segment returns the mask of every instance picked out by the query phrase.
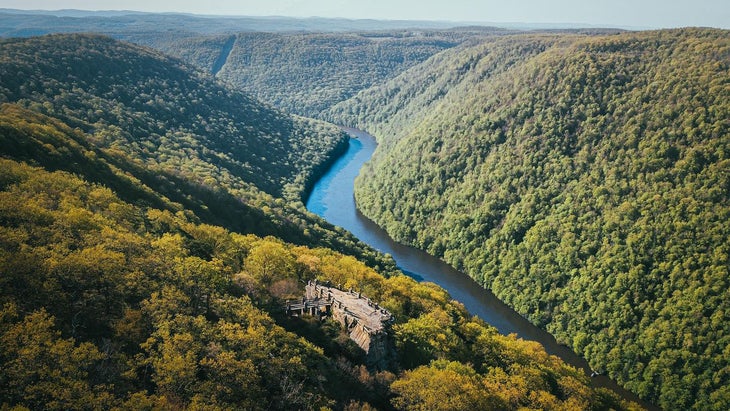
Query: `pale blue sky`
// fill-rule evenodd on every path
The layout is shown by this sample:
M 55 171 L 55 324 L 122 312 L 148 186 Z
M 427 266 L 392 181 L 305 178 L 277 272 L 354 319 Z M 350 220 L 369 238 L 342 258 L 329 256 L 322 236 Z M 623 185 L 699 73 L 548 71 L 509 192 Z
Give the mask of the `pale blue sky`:
M 0 0 L 0 8 L 37 9 L 53 10 L 70 8 L 88 10 L 128 10 L 226 15 L 274 15 L 304 17 L 314 16 L 329 17 L 486 22 L 509 23 L 519 22 L 536 23 L 577 23 L 608 26 L 663 27 L 704 26 L 730 28 L 730 0 L 462 0 L 228 0 Z

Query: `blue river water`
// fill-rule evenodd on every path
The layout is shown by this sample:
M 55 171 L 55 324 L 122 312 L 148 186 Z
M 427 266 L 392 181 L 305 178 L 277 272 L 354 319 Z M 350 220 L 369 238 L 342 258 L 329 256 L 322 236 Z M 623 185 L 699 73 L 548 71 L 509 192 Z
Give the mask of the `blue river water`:
M 435 283 L 447 290 L 452 298 L 462 303 L 472 313 L 498 329 L 501 334 L 516 334 L 523 339 L 536 341 L 542 344 L 548 353 L 558 356 L 568 363 L 590 375 L 593 373 L 586 360 L 576 354 L 568 347 L 557 343 L 553 336 L 529 322 L 469 277 L 423 251 L 394 242 L 386 232 L 359 212 L 356 206 L 354 194 L 354 182 L 363 164 L 370 159 L 377 145 L 374 137 L 360 130 L 344 128 L 352 137 L 347 152 L 335 162 L 327 173 L 315 184 L 306 204 L 308 210 L 322 217 L 332 224 L 345 228 L 361 240 L 380 252 L 392 255 L 401 271 L 419 281 L 427 281 Z M 657 408 L 640 400 L 637 396 L 623 389 L 610 379 L 601 375 L 590 379 L 595 386 L 610 388 L 626 399 L 637 402 L 650 409 Z

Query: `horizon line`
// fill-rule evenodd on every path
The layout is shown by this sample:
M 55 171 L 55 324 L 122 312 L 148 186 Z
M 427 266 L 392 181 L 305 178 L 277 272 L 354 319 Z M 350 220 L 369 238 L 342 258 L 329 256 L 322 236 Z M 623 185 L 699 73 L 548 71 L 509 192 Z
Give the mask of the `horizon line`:
M 308 16 L 300 16 L 272 14 L 268 15 L 222 14 L 211 14 L 180 11 L 145 11 L 126 9 L 86 9 L 76 8 L 54 9 L 32 9 L 0 8 L 0 12 L 4 11 L 42 13 L 78 12 L 87 13 L 107 13 L 161 15 L 178 15 L 205 18 L 269 18 L 310 19 L 320 19 L 356 21 L 405 22 L 447 24 L 455 24 L 454 28 L 467 26 L 496 27 L 503 27 L 514 28 L 521 27 L 558 28 L 563 29 L 567 28 L 580 29 L 612 29 L 637 30 L 653 30 L 688 27 L 697 27 L 695 26 L 683 26 L 667 27 L 620 25 L 573 22 L 555 22 L 503 21 L 481 21 L 453 20 L 392 18 L 363 18 L 320 16 L 316 15 Z M 712 28 L 724 29 L 719 27 Z

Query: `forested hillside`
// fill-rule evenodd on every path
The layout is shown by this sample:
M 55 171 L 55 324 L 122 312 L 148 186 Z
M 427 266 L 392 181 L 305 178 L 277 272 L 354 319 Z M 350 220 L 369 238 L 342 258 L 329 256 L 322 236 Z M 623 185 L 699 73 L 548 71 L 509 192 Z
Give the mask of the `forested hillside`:
M 545 354 L 539 345 L 500 335 L 495 329 L 470 316 L 442 290 L 401 275 L 386 279 L 355 259 L 329 250 L 288 245 L 277 239 L 231 233 L 219 227 L 192 223 L 184 214 L 139 207 L 121 200 L 109 189 L 60 171 L 52 172 L 0 158 L 0 274 L 0 401 L 3 406 L 23 405 L 32 409 L 310 409 L 377 406 L 381 409 L 516 409 L 520 407 L 587 409 L 629 409 L 610 393 L 589 388 L 582 373 Z M 393 337 L 404 372 L 368 371 L 363 365 L 364 356 L 335 322 L 320 324 L 313 319 L 289 320 L 280 316 L 283 299 L 301 296 L 301 280 L 315 278 L 358 288 L 398 315 Z M 451 396 L 442 398 L 445 383 Z
M 351 97 L 362 90 L 391 78 L 441 51 L 455 46 L 469 39 L 488 34 L 497 29 L 472 28 L 447 31 L 413 30 L 352 33 L 245 33 L 208 37 L 187 37 L 143 34 L 130 37 L 132 41 L 143 43 L 184 60 L 223 79 L 263 100 L 289 112 L 312 117 L 335 104 Z
M 21 40 L 11 39 L 0 42 L 0 101 L 14 103 L 1 109 L 11 124 L 27 124 L 24 129 L 5 129 L 0 136 L 4 153 L 41 164 L 48 168 L 65 170 L 80 174 L 90 181 L 113 186 L 124 200 L 160 206 L 159 197 L 170 200 L 170 211 L 192 211 L 205 222 L 220 225 L 237 231 L 262 235 L 272 234 L 302 244 L 320 244 L 361 256 L 385 269 L 390 264 L 349 235 L 326 224 L 305 212 L 300 200 L 316 176 L 327 166 L 330 157 L 346 148 L 346 137 L 335 127 L 321 122 L 288 116 L 241 93 L 227 88 L 210 77 L 150 50 L 98 36 L 78 35 L 55 35 Z M 57 129 L 40 140 L 27 138 L 37 123 Z M 72 142 L 72 148 L 57 148 Z M 27 119 L 27 111 L 35 113 Z
M 364 92 L 332 109 L 326 118 L 373 132 L 382 144 L 356 184 L 357 201 L 362 210 L 399 241 L 417 245 L 463 270 L 531 320 L 586 357 L 594 369 L 605 372 L 631 390 L 666 409 L 728 409 L 730 405 L 730 290 L 730 55 L 730 33 L 703 28 L 599 36 L 553 35 L 522 35 L 491 39 L 478 45 L 445 51 L 384 85 Z
M 449 409 L 636 409 L 605 390 L 592 388 L 583 373 L 546 354 L 540 345 L 497 333 L 432 284 L 420 284 L 391 270 L 387 259 L 365 250 L 344 233 L 319 226 L 327 224 L 286 205 L 295 202 L 315 166 L 334 150 L 342 136 L 329 125 L 288 117 L 158 54 L 102 37 L 73 35 L 0 42 L 0 292 L 0 408 L 59 409 Z M 396 359 L 387 370 L 366 369 L 363 354 L 336 321 L 283 317 L 285 300 L 301 298 L 304 281 L 315 278 L 359 290 L 395 314 L 397 320 L 390 331 Z M 328 243 L 369 259 L 366 263 L 321 246 Z M 301 241 L 298 245 L 285 242 L 288 237 Z
M 313 171 L 347 138 L 332 126 L 287 116 L 242 93 L 234 91 L 176 61 L 151 51 L 98 36 L 70 35 L 41 37 L 23 40 L 5 40 L 1 42 L 3 86 L 0 97 L 5 102 L 15 102 L 59 118 L 74 126 L 95 134 L 101 145 L 109 146 L 116 143 L 120 149 L 164 170 L 174 170 L 183 176 L 199 166 L 194 175 L 204 179 L 206 174 L 221 173 L 217 180 L 232 180 L 237 177 L 274 196 L 285 196 L 292 200 L 301 195 Z

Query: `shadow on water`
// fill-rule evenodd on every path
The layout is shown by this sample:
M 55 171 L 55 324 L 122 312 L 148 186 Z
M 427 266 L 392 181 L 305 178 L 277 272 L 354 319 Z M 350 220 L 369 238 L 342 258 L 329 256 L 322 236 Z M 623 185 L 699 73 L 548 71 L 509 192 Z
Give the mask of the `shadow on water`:
M 399 269 L 405 274 L 415 280 L 419 282 L 421 282 L 425 281 L 424 277 L 423 277 L 416 273 L 411 271 L 409 271 L 399 266 L 400 267 L 396 267 Z
M 468 310 L 496 328 L 503 334 L 516 334 L 523 339 L 536 341 L 543 345 L 548 353 L 558 356 L 567 363 L 582 370 L 590 377 L 593 373 L 586 360 L 575 353 L 568 347 L 558 343 L 552 335 L 532 324 L 500 300 L 490 291 L 480 286 L 472 278 L 425 252 L 393 241 L 385 231 L 362 214 L 356 207 L 353 184 L 363 164 L 369 160 L 378 144 L 371 135 L 356 129 L 344 128 L 352 137 L 348 150 L 314 186 L 306 205 L 307 209 L 335 225 L 345 228 L 364 242 L 381 252 L 392 255 L 400 269 L 407 275 L 415 280 L 433 282 L 447 290 L 452 298 L 462 303 Z M 609 388 L 628 400 L 634 401 L 649 409 L 659 409 L 641 400 L 634 394 L 622 388 L 605 376 L 599 375 L 590 379 L 594 386 Z

